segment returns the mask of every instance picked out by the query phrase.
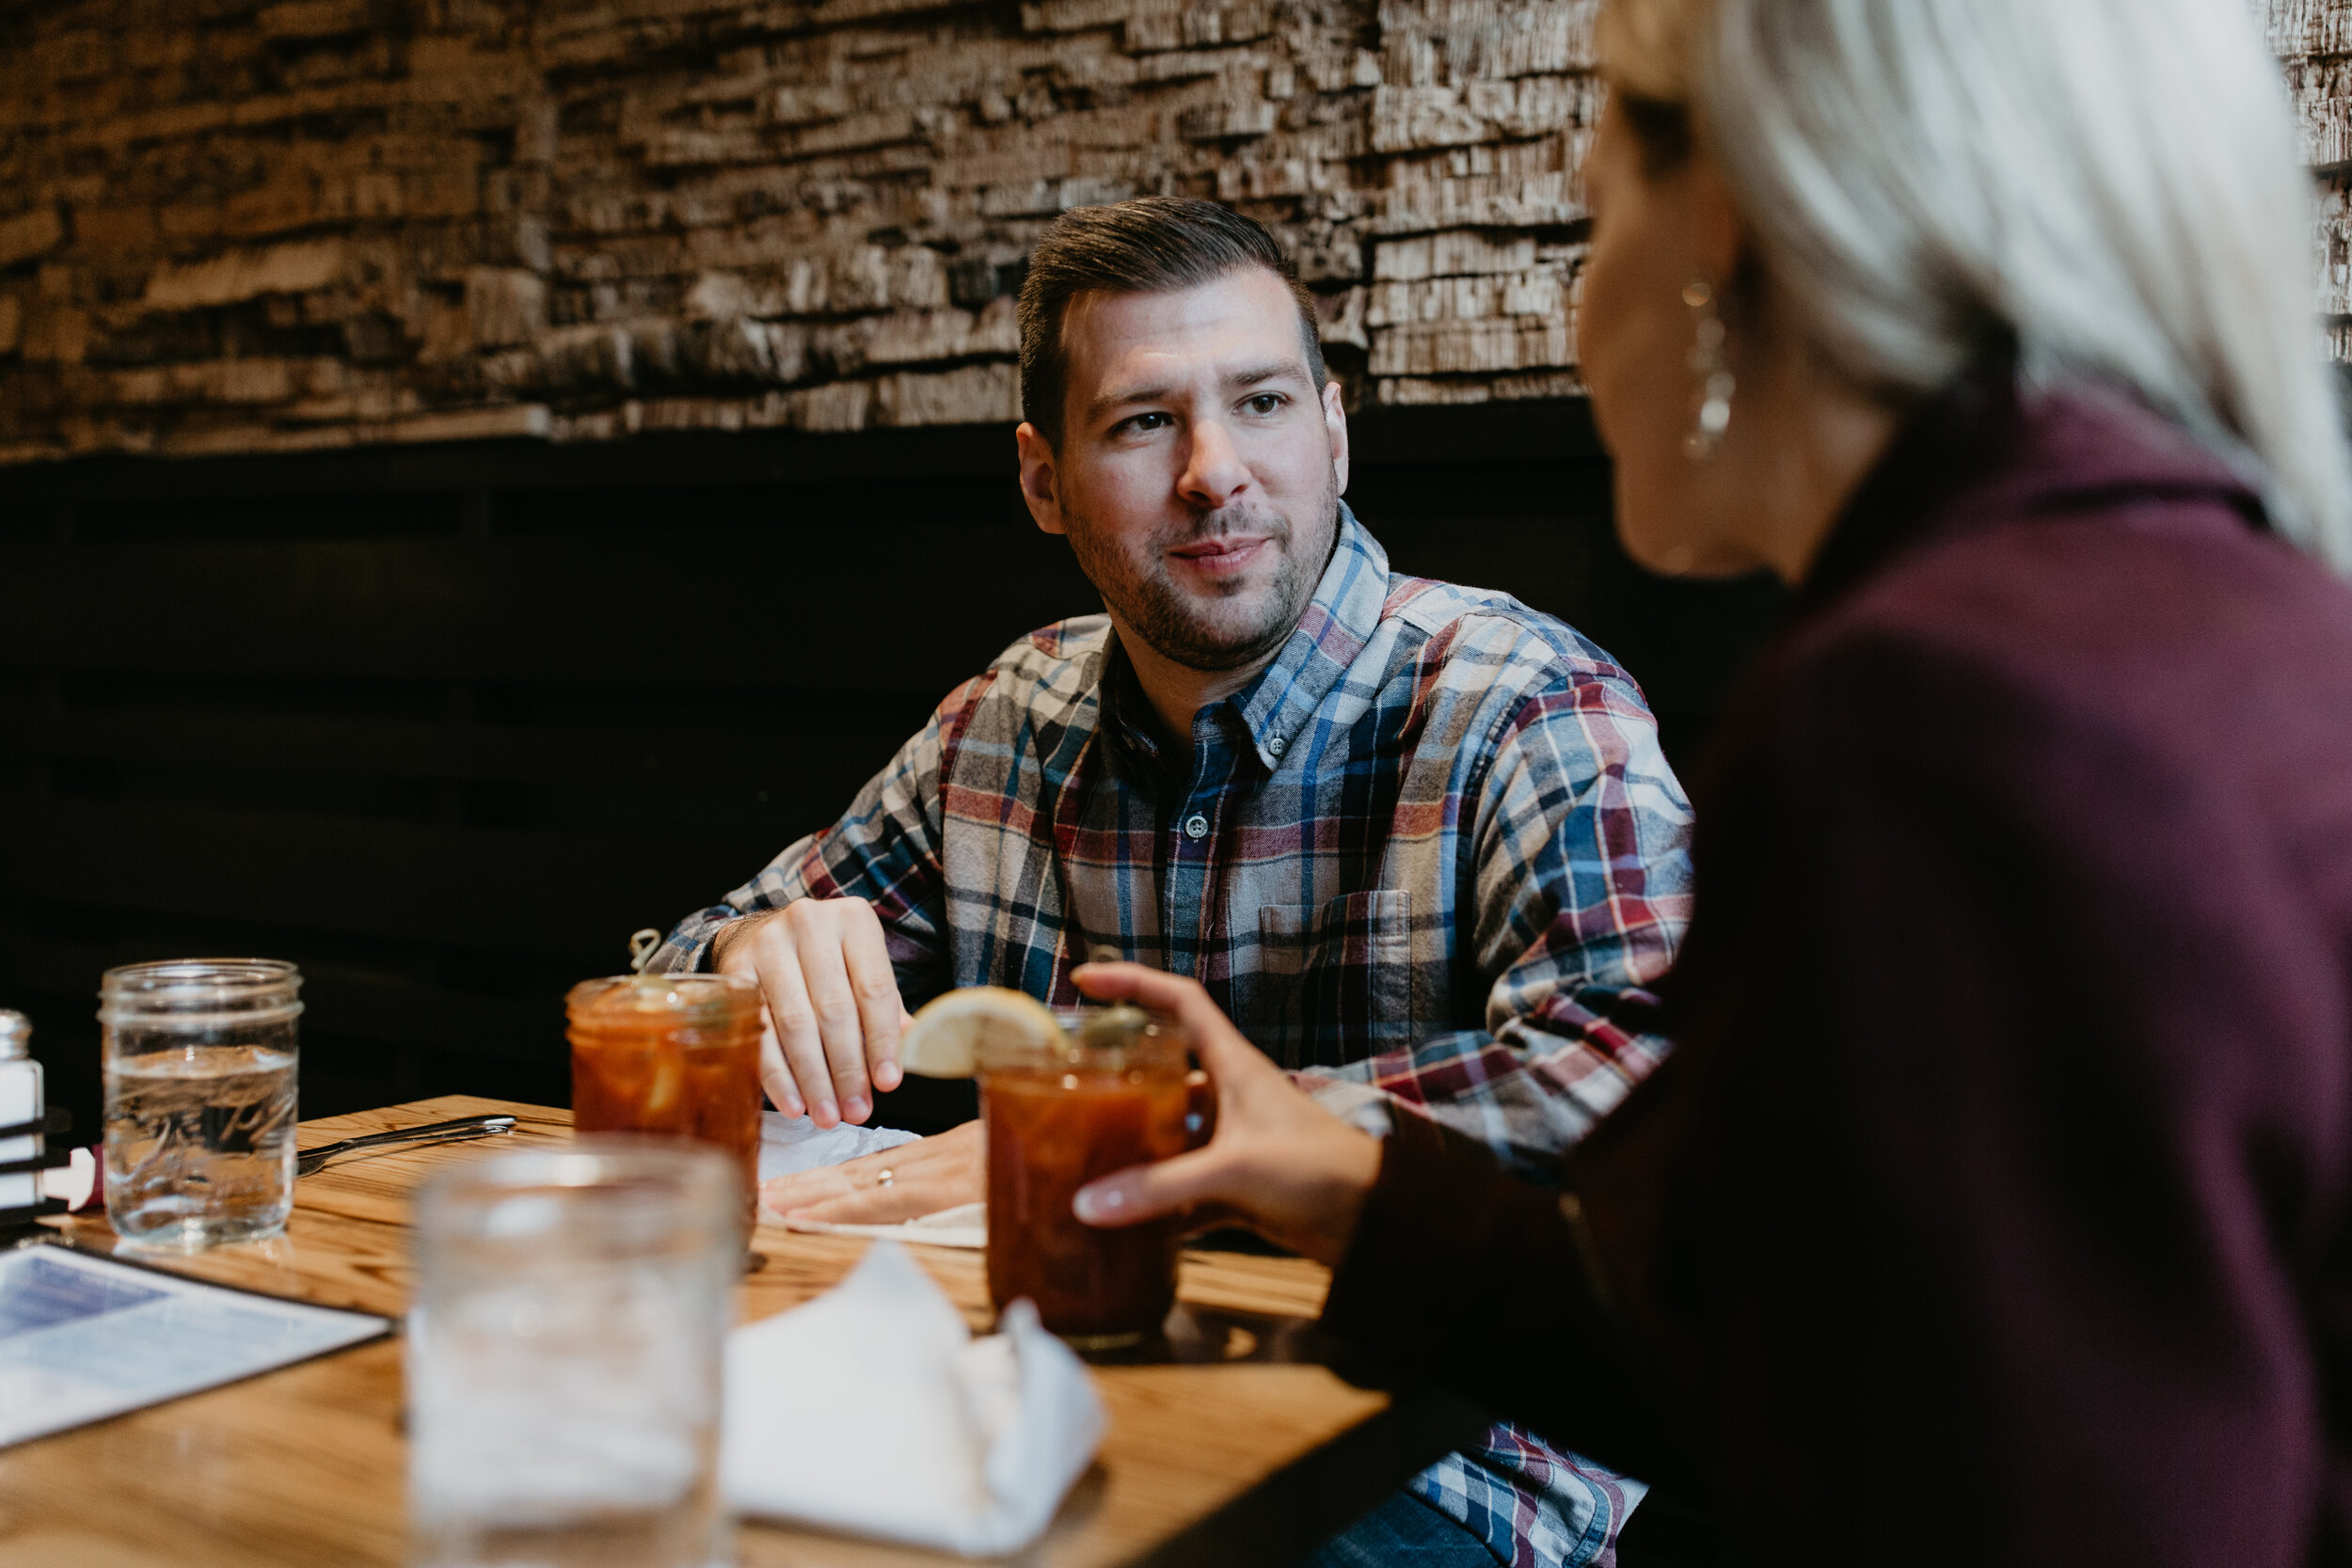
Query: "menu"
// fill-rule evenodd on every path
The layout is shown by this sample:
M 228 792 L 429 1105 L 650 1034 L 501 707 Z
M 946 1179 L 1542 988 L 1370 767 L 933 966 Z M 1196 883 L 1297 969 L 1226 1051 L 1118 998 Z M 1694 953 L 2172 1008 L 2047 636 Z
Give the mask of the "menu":
M 199 1282 L 107 1258 L 40 1243 L 0 1254 L 0 1448 L 258 1374 L 389 1334 L 393 1323 L 384 1317 L 323 1307 Z

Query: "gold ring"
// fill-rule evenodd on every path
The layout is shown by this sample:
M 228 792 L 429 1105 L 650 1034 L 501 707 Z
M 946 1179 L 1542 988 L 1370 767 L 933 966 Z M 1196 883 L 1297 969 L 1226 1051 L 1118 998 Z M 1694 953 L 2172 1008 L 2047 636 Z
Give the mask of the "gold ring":
M 888 1187 L 892 1185 L 895 1180 L 895 1170 L 888 1168 L 884 1168 L 878 1173 L 874 1183 L 880 1187 Z

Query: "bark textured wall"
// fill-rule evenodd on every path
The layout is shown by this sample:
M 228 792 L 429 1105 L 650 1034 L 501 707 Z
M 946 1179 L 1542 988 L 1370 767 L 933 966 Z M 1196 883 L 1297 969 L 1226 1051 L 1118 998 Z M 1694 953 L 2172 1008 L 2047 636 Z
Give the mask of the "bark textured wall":
M 2323 312 L 2330 351 L 2338 362 L 2352 360 L 2352 0 L 2250 0 L 2258 13 L 2265 18 L 2270 47 L 2281 58 L 2302 134 L 2304 156 L 2320 183 L 2319 215 L 2314 238 Z
M 1028 243 L 1060 209 L 1151 190 L 1218 197 L 1268 222 L 1300 259 L 1354 401 L 1413 404 L 1561 396 L 1578 390 L 1570 326 L 1583 213 L 1576 168 L 1597 108 L 1589 0 L 0 0 L 0 463 L 100 451 L 267 451 L 503 435 L 593 440 L 645 429 L 783 427 L 827 430 L 1000 420 L 1015 415 L 1011 301 Z M 2352 0 L 2255 0 L 2289 69 L 2328 197 L 2320 240 L 2339 338 L 2352 283 Z

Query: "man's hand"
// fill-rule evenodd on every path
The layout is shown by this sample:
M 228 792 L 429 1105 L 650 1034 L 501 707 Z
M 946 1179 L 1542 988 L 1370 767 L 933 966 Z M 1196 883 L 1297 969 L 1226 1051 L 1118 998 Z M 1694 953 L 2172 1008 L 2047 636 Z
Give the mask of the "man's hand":
M 1196 1053 L 1217 1090 L 1216 1131 L 1204 1148 L 1152 1164 L 1131 1167 L 1081 1187 L 1073 1204 L 1077 1217 L 1090 1225 L 1115 1227 L 1189 1209 L 1236 1220 L 1280 1244 L 1332 1266 L 1343 1256 L 1381 1164 L 1380 1142 L 1321 1109 L 1232 1027 L 1198 983 L 1131 963 L 1081 965 L 1073 974 L 1079 988 L 1099 1000 L 1130 1000 L 1174 1014 L 1186 1026 Z
M 720 973 L 752 976 L 762 991 L 765 1017 L 759 1074 L 768 1098 L 787 1117 L 808 1116 L 820 1130 L 844 1122 L 863 1124 L 872 1112 L 871 1092 L 896 1089 L 902 1078 L 895 1056 L 908 1015 L 898 990 L 879 917 L 862 898 L 804 899 L 722 927 L 712 943 L 713 967 Z
M 836 1164 L 777 1178 L 761 1185 L 761 1206 L 777 1214 L 837 1224 L 892 1224 L 985 1198 L 985 1145 L 980 1122 L 970 1122 L 945 1133 Z M 883 1169 L 892 1172 L 892 1182 L 885 1186 L 877 1180 Z

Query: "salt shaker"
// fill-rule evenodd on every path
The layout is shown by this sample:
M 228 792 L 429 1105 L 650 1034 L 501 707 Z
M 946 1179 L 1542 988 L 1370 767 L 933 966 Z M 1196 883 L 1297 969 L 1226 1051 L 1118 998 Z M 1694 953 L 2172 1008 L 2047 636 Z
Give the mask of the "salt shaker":
M 22 1013 L 0 1009 L 0 1226 L 22 1223 L 41 1211 L 40 1168 L 43 1164 L 45 1113 L 42 1067 L 29 1055 L 30 1022 Z

